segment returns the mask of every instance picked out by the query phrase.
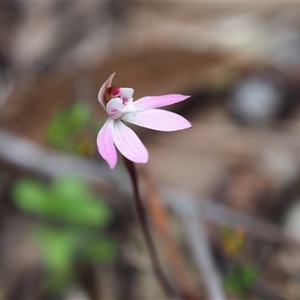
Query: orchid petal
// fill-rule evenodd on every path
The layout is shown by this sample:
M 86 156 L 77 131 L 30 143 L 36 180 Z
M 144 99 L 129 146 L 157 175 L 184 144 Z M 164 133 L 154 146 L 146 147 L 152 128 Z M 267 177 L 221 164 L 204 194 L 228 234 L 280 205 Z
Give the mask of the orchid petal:
M 185 100 L 190 97 L 190 96 L 178 94 L 166 94 L 168 95 L 156 96 L 149 96 L 143 97 L 135 101 L 135 103 L 137 110 L 144 110 L 149 109 L 162 107 L 180 102 Z
M 139 126 L 161 131 L 173 131 L 180 130 L 192 127 L 191 123 L 181 116 L 175 113 L 167 111 L 160 109 L 151 109 L 149 110 L 138 111 L 135 115 L 129 114 L 123 114 L 121 118 L 122 120 Z
M 107 89 L 107 88 L 111 87 L 112 82 L 114 75 L 115 77 L 116 72 L 112 72 L 114 73 L 111 73 L 107 79 L 101 87 L 98 94 L 98 100 L 101 104 L 104 109 L 105 109 L 104 96 L 105 92 Z
M 148 151 L 133 130 L 128 127 L 120 120 L 115 120 L 114 131 L 114 141 L 116 146 L 121 153 L 128 159 L 134 162 L 139 163 L 148 163 Z
M 113 169 L 115 168 L 117 161 L 117 154 L 116 149 L 114 145 L 113 136 L 114 120 L 110 118 L 105 122 L 105 123 L 99 132 L 97 137 L 97 141 L 98 151 L 105 161 L 106 160 L 109 165 L 110 168 Z
M 114 119 L 115 119 L 119 118 L 122 114 L 124 110 L 124 106 L 123 102 L 121 98 L 113 98 L 108 102 L 106 106 L 106 110 L 110 117 Z
M 132 97 L 134 92 L 134 89 L 130 88 L 120 88 L 121 92 L 121 97 L 123 101 L 123 103 L 124 105 L 128 103 L 130 101 L 132 101 Z

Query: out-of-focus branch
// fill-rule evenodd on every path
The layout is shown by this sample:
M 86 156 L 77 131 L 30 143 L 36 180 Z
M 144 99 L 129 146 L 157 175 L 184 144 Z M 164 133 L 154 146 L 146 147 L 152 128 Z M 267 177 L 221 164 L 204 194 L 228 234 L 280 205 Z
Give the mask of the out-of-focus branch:
M 198 212 L 207 220 L 217 224 L 224 225 L 231 227 L 236 227 L 243 228 L 244 231 L 253 236 L 268 242 L 273 243 L 284 246 L 300 246 L 300 241 L 290 236 L 279 227 L 278 226 L 259 218 L 254 217 L 246 213 L 242 212 L 235 211 L 223 205 L 215 203 L 216 202 L 206 200 L 202 201 L 197 201 Z
M 210 244 L 206 233 L 203 227 L 203 223 L 202 219 L 195 214 L 189 218 L 181 213 L 181 219 L 186 231 L 186 232 L 192 252 L 200 274 L 202 274 L 207 290 L 208 294 L 211 299 L 227 299 L 223 290 L 221 277 L 216 267 L 215 262 L 212 256 L 212 252 L 210 248 Z
M 83 178 L 94 183 L 98 183 L 103 185 L 110 184 L 115 181 L 124 187 L 123 180 L 125 180 L 125 183 L 129 182 L 126 178 L 125 174 L 120 178 L 115 177 L 116 172 L 109 172 L 108 168 L 101 167 L 100 162 L 85 159 L 75 155 L 64 154 L 39 145 L 25 138 L 21 137 L 0 128 L 0 158 L 19 167 L 32 171 L 38 174 L 51 177 L 64 176 L 74 176 Z
M 271 223 L 243 212 L 239 212 L 220 204 L 214 202 L 214 201 L 206 199 L 200 199 L 190 193 L 185 192 L 172 187 L 167 187 L 162 190 L 164 196 L 164 200 L 169 207 L 178 210 L 187 211 L 187 209 L 192 211 L 197 214 L 199 219 L 201 218 L 216 224 L 242 228 L 247 233 L 253 236 L 272 243 L 284 246 L 296 246 L 300 247 L 300 241 L 290 236 L 279 227 Z
M 207 235 L 203 226 L 203 218 L 193 200 L 185 195 L 181 193 L 177 195 L 181 198 L 181 202 L 177 201 L 172 202 L 172 206 L 176 213 L 180 218 L 185 229 L 187 238 L 199 272 L 203 277 L 210 299 L 226 299 L 222 286 L 222 282 L 214 262 Z

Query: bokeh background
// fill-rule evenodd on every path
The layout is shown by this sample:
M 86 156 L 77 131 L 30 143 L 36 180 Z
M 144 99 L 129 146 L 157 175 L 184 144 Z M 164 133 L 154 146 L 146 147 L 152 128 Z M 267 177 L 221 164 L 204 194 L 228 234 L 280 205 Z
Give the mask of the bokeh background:
M 225 299 L 296 299 L 300 297 L 300 104 L 300 4 L 289 2 L 152 2 L 125 1 L 12 1 L 0 3 L 0 299 L 79 299 L 84 300 L 113 299 L 168 299 L 155 279 L 135 214 L 130 184 L 121 160 L 115 171 L 111 171 L 97 152 L 95 139 L 107 116 L 97 101 L 98 90 L 111 72 L 117 71 L 113 85 L 134 88 L 136 97 L 177 93 L 192 95 L 190 99 L 167 109 L 178 112 L 192 122 L 193 128 L 179 132 L 163 133 L 134 127 L 150 152 L 149 164 L 138 166 L 143 197 L 164 271 L 177 289 L 187 291 L 191 299 L 215 299 L 218 295 Z

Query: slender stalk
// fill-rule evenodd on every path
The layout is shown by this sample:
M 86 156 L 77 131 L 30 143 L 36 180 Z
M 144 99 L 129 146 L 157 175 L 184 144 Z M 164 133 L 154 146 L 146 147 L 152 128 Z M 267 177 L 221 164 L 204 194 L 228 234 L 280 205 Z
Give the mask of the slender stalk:
M 127 158 L 123 157 L 125 165 L 127 169 L 131 179 L 133 187 L 135 204 L 138 217 L 142 230 L 149 252 L 152 264 L 153 270 L 160 284 L 162 289 L 165 291 L 168 296 L 173 297 L 177 297 L 181 298 L 179 294 L 172 286 L 166 277 L 161 267 L 151 234 L 148 221 L 146 216 L 146 212 L 143 204 L 141 200 L 138 185 L 138 179 L 134 163 L 128 160 Z

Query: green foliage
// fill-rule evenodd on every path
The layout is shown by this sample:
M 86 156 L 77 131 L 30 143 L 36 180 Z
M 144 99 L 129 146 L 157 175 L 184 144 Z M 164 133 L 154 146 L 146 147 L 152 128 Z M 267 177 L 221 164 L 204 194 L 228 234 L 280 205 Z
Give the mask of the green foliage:
M 46 282 L 46 286 L 51 290 L 55 291 L 59 290 L 72 279 L 72 267 L 76 252 L 79 237 L 76 233 L 69 230 L 58 230 L 45 226 L 39 226 L 34 229 L 33 234 L 34 239 L 39 249 L 42 259 L 47 270 L 49 275 Z
M 110 218 L 110 212 L 106 205 L 95 196 L 82 181 L 76 179 L 64 178 L 56 181 L 49 187 L 35 180 L 27 179 L 22 180 L 16 183 L 13 190 L 13 199 L 18 206 L 27 212 L 77 225 L 86 226 L 97 226 L 106 225 Z
M 79 153 L 88 156 L 93 154 L 95 150 L 95 142 L 94 137 L 101 126 L 93 121 L 91 108 L 84 102 L 77 102 L 67 110 L 58 112 L 54 114 L 46 130 L 46 141 L 52 146 L 60 150 Z
M 95 239 L 89 246 L 86 252 L 87 258 L 95 263 L 108 262 L 115 258 L 117 255 L 117 246 L 114 241 L 109 238 L 102 237 L 101 239 Z
M 243 292 L 247 290 L 257 279 L 259 275 L 259 271 L 258 268 L 250 264 L 243 264 L 231 270 L 230 270 L 227 274 L 224 280 L 224 284 L 225 288 L 228 292 Z
M 47 280 L 46 285 L 52 292 L 56 293 L 62 290 L 64 286 L 72 280 L 76 274 L 75 261 L 78 260 L 84 263 L 101 263 L 113 260 L 117 256 L 118 250 L 116 243 L 106 235 L 107 228 L 112 216 L 110 210 L 102 199 L 93 193 L 85 183 L 78 179 L 66 178 L 61 178 L 48 185 L 39 181 L 31 179 L 24 179 L 17 181 L 12 190 L 12 198 L 15 204 L 21 209 L 27 212 L 44 218 L 42 224 L 36 225 L 32 232 L 34 240 L 39 250 L 45 266 L 49 275 Z M 50 225 L 49 220 L 50 222 L 56 226 Z

